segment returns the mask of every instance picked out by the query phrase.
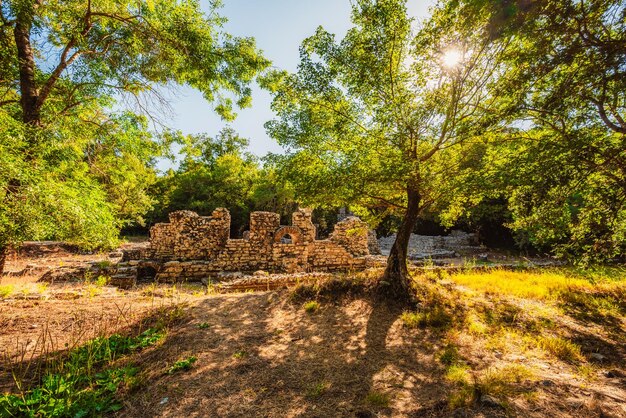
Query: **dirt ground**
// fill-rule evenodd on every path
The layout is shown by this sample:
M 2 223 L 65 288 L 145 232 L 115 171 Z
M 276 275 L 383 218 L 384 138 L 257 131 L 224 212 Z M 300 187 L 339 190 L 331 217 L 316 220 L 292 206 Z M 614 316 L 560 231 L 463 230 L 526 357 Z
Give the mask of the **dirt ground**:
M 39 289 L 34 275 L 21 277 L 5 276 L 0 284 L 14 283 L 30 290 L 0 300 L 0 391 L 12 390 L 11 370 L 19 370 L 19 365 L 48 352 L 70 348 L 87 339 L 129 329 L 163 306 L 180 305 L 184 312 L 183 320 L 169 330 L 164 341 L 134 355 L 132 361 L 140 366 L 142 383 L 139 389 L 124 395 L 124 408 L 117 414 L 121 417 L 297 417 L 492 417 L 509 416 L 534 417 L 626 417 L 626 376 L 623 337 L 605 332 L 604 328 L 567 317 L 557 323 L 557 327 L 568 327 L 585 352 L 601 350 L 604 358 L 593 367 L 594 378 L 582 379 L 574 365 L 547 358 L 535 358 L 473 346 L 469 338 L 437 329 L 405 327 L 401 317 L 406 307 L 377 299 L 368 293 L 343 295 L 319 300 L 319 307 L 309 313 L 289 290 L 221 295 L 205 295 L 200 287 L 147 286 L 129 291 L 91 284 L 56 284 Z M 505 405 L 492 405 L 480 402 L 461 408 L 451 408 L 448 403 L 454 387 L 447 377 L 439 355 L 452 338 L 458 342 L 469 364 L 475 369 L 486 370 L 508 364 L 531 365 L 537 375 L 517 383 L 522 389 Z M 166 373 L 173 363 L 192 355 L 198 359 L 189 372 L 171 374 Z M 49 264 L 72 262 L 72 255 L 58 255 L 46 260 Z M 19 264 L 34 264 L 32 260 L 19 260 Z

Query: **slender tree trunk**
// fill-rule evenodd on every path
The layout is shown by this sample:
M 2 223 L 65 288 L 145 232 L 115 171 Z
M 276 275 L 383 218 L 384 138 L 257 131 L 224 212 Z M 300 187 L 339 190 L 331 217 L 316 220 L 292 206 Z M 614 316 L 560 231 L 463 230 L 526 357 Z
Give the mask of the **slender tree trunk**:
M 4 272 L 4 270 L 5 264 L 8 252 L 9 247 L 7 246 L 3 246 L 5 247 L 0 247 L 0 279 Z
M 37 126 L 41 124 L 40 113 L 40 107 L 38 103 L 38 91 L 35 79 L 35 65 L 34 54 L 31 46 L 30 35 L 31 23 L 25 18 L 17 21 L 14 28 L 14 36 L 17 49 L 19 66 L 20 80 L 20 103 L 22 110 L 22 121 L 27 124 Z
M 392 296 L 408 300 L 413 299 L 410 284 L 410 278 L 407 266 L 407 256 L 409 239 L 420 213 L 421 196 L 415 188 L 407 187 L 408 207 L 397 233 L 395 241 L 391 249 L 387 262 L 387 266 L 382 280 L 389 283 Z

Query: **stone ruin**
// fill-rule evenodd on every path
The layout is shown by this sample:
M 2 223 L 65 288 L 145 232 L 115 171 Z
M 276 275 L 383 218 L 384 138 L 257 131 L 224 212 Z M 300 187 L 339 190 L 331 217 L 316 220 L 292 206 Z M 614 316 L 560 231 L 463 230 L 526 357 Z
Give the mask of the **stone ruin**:
M 150 242 L 148 247 L 137 251 L 127 251 L 113 281 L 138 279 L 148 280 L 153 279 L 160 282 L 191 281 L 202 281 L 232 272 L 252 273 L 260 270 L 271 273 L 330 272 L 366 269 L 371 243 L 367 224 L 356 217 L 348 217 L 336 224 L 333 232 L 328 239 L 316 240 L 316 229 L 311 220 L 311 209 L 301 209 L 293 213 L 291 226 L 280 225 L 280 215 L 270 212 L 252 212 L 250 216 L 250 228 L 241 239 L 230 239 L 230 215 L 227 209 L 218 208 L 209 216 L 201 216 L 191 211 L 179 211 L 169 214 L 169 223 L 158 223 L 150 229 Z

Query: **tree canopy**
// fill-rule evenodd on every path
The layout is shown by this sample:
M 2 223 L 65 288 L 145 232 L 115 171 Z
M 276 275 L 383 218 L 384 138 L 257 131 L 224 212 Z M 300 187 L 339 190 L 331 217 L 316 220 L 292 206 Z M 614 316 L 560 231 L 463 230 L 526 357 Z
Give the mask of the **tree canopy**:
M 270 64 L 257 49 L 253 38 L 236 38 L 219 30 L 225 20 L 216 12 L 220 2 L 211 2 L 211 13 L 203 14 L 197 1 L 123 1 L 101 0 L 50 2 L 24 0 L 0 1 L 0 121 L 0 146 L 3 162 L 0 174 L 0 250 L 23 239 L 52 237 L 86 243 L 92 248 L 112 243 L 120 226 L 139 221 L 153 202 L 145 191 L 155 179 L 154 160 L 167 151 L 167 142 L 149 128 L 149 121 L 160 123 L 153 112 L 156 105 L 167 105 L 160 93 L 163 88 L 186 85 L 198 89 L 224 119 L 235 118 L 234 106 L 249 107 L 251 96 L 250 82 Z
M 406 263 L 408 239 L 418 217 L 442 198 L 438 185 L 455 170 L 455 165 L 462 164 L 463 156 L 459 149 L 467 141 L 474 140 L 488 127 L 498 130 L 498 122 L 489 116 L 489 108 L 494 100 L 490 76 L 495 72 L 506 45 L 491 43 L 472 28 L 461 25 L 452 16 L 440 13 L 417 32 L 403 1 L 387 0 L 354 2 L 352 17 L 354 26 L 340 42 L 322 28 L 302 43 L 300 63 L 296 74 L 275 73 L 265 78 L 266 85 L 274 91 L 273 107 L 279 118 L 266 124 L 269 133 L 290 150 L 281 160 L 282 167 L 304 199 L 320 204 L 350 204 L 402 212 L 404 216 L 388 262 L 386 277 L 395 294 L 407 294 L 409 284 Z M 442 37 L 440 27 L 447 27 L 447 34 Z M 456 62 L 451 62 L 452 54 L 457 55 Z

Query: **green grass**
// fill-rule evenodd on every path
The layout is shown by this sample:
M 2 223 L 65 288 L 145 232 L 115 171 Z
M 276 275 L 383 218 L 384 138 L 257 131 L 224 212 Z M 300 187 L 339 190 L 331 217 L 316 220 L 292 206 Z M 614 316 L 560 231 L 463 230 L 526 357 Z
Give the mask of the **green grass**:
M 187 371 L 192 369 L 193 365 L 197 360 L 196 356 L 191 356 L 184 359 L 182 359 L 174 363 L 168 370 L 168 374 L 173 374 L 180 371 Z
M 319 310 L 320 306 L 320 304 L 316 301 L 309 301 L 305 303 L 304 302 L 303 308 L 305 311 L 306 312 L 310 314 L 314 313 Z
M 0 298 L 5 298 L 13 293 L 15 289 L 15 286 L 10 284 L 8 285 L 0 285 Z
M 467 406 L 479 400 L 482 395 L 490 395 L 500 400 L 505 404 L 507 398 L 522 393 L 532 392 L 532 384 L 527 387 L 522 384 L 527 380 L 530 380 L 535 376 L 527 367 L 516 364 L 510 364 L 495 368 L 489 368 L 481 373 L 472 374 L 468 366 L 461 364 L 453 364 L 447 368 L 445 376 L 446 380 L 452 384 L 453 388 L 448 397 L 449 406 L 453 409 Z
M 452 321 L 452 316 L 443 308 L 439 306 L 435 306 L 422 312 L 405 312 L 401 315 L 401 319 L 405 326 L 409 328 L 423 327 L 442 328 L 448 327 Z
M 51 417 L 74 417 L 99 416 L 120 410 L 122 406 L 116 395 L 120 388 L 132 389 L 137 386 L 139 380 L 137 376 L 138 370 L 133 364 L 112 366 L 130 353 L 154 344 L 164 337 L 165 331 L 161 328 L 151 328 L 134 337 L 115 334 L 109 337 L 98 337 L 60 357 L 54 359 L 48 363 L 37 384 L 17 394 L 5 394 L 0 396 L 0 416 Z
M 245 358 L 248 354 L 246 351 L 242 350 L 236 352 L 231 356 L 236 359 L 241 359 Z
M 391 400 L 390 394 L 382 392 L 375 391 L 371 391 L 366 395 L 365 400 L 366 403 L 372 406 L 381 408 L 385 408 L 389 407 Z
M 458 363 L 461 359 L 460 355 L 456 346 L 452 345 L 448 345 L 438 356 L 440 362 L 446 366 L 450 366 Z
M 323 381 L 322 381 L 310 387 L 307 391 L 306 396 L 310 398 L 318 398 L 328 391 L 331 385 L 329 382 Z
M 94 264 L 97 268 L 102 269 L 106 269 L 112 266 L 113 264 L 111 261 L 107 260 L 103 260 L 99 261 Z
M 480 395 L 486 394 L 494 396 L 498 398 L 504 398 L 521 392 L 524 390 L 521 385 L 525 380 L 533 379 L 534 375 L 526 366 L 516 364 L 511 364 L 496 368 L 490 368 L 481 374 L 477 382 L 477 390 Z

